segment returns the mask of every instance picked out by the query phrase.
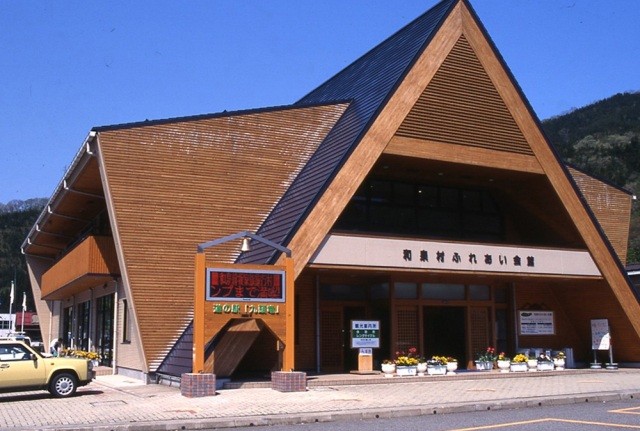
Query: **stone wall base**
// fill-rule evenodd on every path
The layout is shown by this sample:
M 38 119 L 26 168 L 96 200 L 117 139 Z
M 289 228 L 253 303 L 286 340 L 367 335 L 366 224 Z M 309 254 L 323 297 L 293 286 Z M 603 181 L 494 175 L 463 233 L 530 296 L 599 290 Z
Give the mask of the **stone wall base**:
M 185 373 L 181 375 L 181 384 L 180 382 L 181 395 L 190 398 L 210 396 L 216 395 L 216 378 L 215 374 L 207 373 Z
M 289 372 L 283 371 L 273 371 L 271 374 L 271 389 L 282 392 L 301 392 L 306 391 L 306 372 L 297 372 L 293 371 Z

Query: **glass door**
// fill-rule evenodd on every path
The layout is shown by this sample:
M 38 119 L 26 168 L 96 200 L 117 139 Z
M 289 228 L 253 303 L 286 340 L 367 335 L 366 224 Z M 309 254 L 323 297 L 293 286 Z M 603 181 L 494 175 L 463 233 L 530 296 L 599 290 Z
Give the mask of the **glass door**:
M 112 366 L 113 341 L 112 336 L 113 334 L 114 294 L 98 298 L 96 302 L 96 311 L 97 315 L 96 324 L 96 350 L 100 357 L 100 365 Z

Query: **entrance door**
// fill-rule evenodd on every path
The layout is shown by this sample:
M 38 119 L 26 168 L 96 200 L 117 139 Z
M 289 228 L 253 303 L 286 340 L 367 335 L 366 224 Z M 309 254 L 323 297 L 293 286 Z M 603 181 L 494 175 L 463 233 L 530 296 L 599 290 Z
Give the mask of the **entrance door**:
M 345 366 L 342 371 L 347 372 L 358 369 L 358 349 L 351 348 L 351 320 L 364 320 L 366 317 L 366 308 L 363 306 L 345 306 L 343 310 L 343 354 Z
M 350 328 L 351 320 L 366 319 L 366 306 L 338 305 L 324 305 L 321 310 L 320 323 L 321 338 L 320 347 L 320 367 L 322 372 L 327 373 L 335 372 L 338 373 L 357 369 L 357 349 L 351 349 L 350 342 Z
M 460 365 L 466 364 L 466 351 L 465 347 L 466 343 L 465 307 L 445 307 L 425 306 L 423 309 L 423 327 L 425 356 L 428 358 L 434 355 L 443 356 L 451 356 L 457 358 Z
M 100 356 L 100 365 L 112 366 L 113 341 L 112 340 L 114 305 L 114 294 L 98 298 L 96 302 L 97 319 L 96 320 L 96 348 L 97 352 Z

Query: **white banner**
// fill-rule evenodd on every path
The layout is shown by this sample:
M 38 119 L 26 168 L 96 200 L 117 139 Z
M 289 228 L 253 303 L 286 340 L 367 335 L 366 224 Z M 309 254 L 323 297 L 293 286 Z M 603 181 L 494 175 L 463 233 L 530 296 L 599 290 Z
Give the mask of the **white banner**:
M 562 249 L 535 248 L 506 245 L 493 245 L 483 244 L 392 239 L 373 237 L 338 235 L 329 235 L 310 262 L 317 264 L 373 267 L 431 269 L 491 272 L 563 275 L 601 276 L 588 251 Z

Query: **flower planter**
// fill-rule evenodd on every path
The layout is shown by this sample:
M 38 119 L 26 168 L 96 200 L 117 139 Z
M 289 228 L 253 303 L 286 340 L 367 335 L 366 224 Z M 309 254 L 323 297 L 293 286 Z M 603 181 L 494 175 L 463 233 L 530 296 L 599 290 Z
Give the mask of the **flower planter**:
M 394 364 L 381 364 L 381 369 L 384 374 L 384 376 L 389 378 L 392 377 L 396 370 L 396 365 Z
M 547 361 L 539 361 L 537 367 L 538 371 L 552 371 L 554 370 L 554 366 L 553 362 Z
M 553 362 L 556 370 L 564 370 L 565 368 L 565 359 L 554 359 L 554 361 Z
M 446 365 L 447 374 L 454 375 L 458 367 L 458 362 L 456 361 L 450 361 L 452 362 L 448 362 Z
M 538 363 L 537 359 L 529 359 L 527 362 L 528 367 L 529 371 L 537 371 L 537 367 Z
M 477 370 L 492 370 L 493 368 L 493 363 L 489 361 L 475 361 L 475 365 Z
M 506 360 L 498 360 L 497 363 L 498 369 L 499 367 L 500 372 L 506 373 L 510 371 L 510 361 Z
M 396 368 L 396 373 L 397 375 L 402 377 L 407 376 L 416 376 L 417 374 L 417 366 L 401 366 L 397 365 Z
M 429 370 L 428 369 L 428 366 L 426 362 L 422 362 L 424 363 L 419 363 L 417 366 L 417 375 L 420 376 L 424 376 L 425 371 Z
M 430 375 L 445 375 L 447 371 L 446 365 L 440 364 L 442 365 L 428 365 L 427 368 L 427 373 Z
M 528 366 L 526 362 L 512 362 L 510 365 L 510 371 L 515 372 L 526 372 L 528 368 Z

